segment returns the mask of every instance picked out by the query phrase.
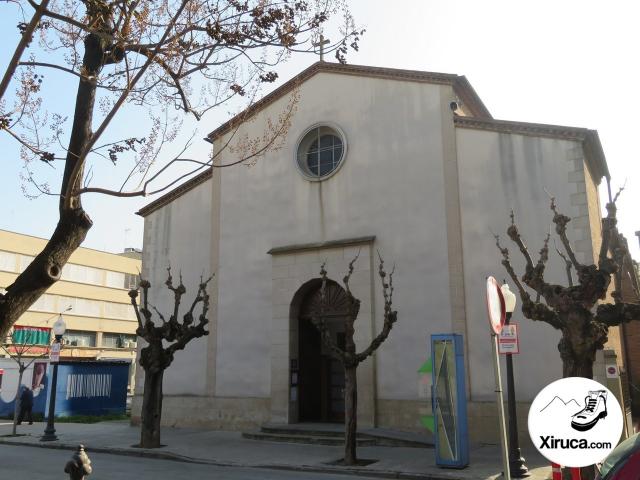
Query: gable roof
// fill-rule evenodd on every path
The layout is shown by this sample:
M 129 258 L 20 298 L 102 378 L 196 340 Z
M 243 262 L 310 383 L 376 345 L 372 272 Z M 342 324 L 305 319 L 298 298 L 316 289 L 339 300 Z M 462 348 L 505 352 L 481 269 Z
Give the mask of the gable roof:
M 288 93 L 301 83 L 322 72 L 347 75 L 434 84 L 451 85 L 463 104 L 474 117 L 492 119 L 491 114 L 466 78 L 459 75 L 420 71 L 323 62 L 316 62 L 306 69 L 273 91 L 208 134 L 205 140 L 212 143 L 217 137 L 221 136 Z M 209 168 L 140 209 L 137 214 L 144 217 L 164 206 L 211 178 L 212 170 Z
M 347 75 L 434 84 L 451 85 L 463 104 L 471 113 L 474 117 L 485 118 L 492 118 L 490 113 L 465 76 L 431 72 L 334 63 L 320 61 L 315 63 L 279 87 L 208 134 L 205 140 L 212 142 L 218 137 L 224 134 L 288 93 L 297 86 L 319 73 L 327 73 Z
M 597 131 L 580 128 L 509 121 L 494 120 L 490 113 L 465 76 L 432 72 L 321 62 L 317 62 L 312 65 L 243 111 L 208 134 L 205 140 L 211 143 L 217 138 L 223 135 L 288 93 L 301 83 L 322 72 L 336 74 L 444 85 L 450 85 L 471 115 L 467 117 L 459 116 L 454 117 L 456 127 L 557 138 L 582 142 L 586 158 L 598 183 L 603 176 L 609 178 L 607 165 Z M 164 206 L 205 182 L 212 176 L 212 167 L 204 171 L 140 209 L 137 214 L 144 217 Z

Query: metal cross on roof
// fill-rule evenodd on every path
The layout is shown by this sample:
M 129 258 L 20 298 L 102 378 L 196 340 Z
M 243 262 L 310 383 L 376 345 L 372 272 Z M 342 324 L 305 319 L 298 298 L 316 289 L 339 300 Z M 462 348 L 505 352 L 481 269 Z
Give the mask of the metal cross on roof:
M 320 34 L 318 42 L 312 43 L 312 46 L 321 48 L 320 49 L 319 55 L 320 53 L 320 61 L 324 61 L 324 45 L 330 44 L 330 40 L 325 38 L 322 34 Z

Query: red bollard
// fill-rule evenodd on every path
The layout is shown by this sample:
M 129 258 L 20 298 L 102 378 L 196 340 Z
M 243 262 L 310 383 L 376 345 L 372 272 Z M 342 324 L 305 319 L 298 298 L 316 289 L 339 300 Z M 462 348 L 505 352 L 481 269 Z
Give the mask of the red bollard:
M 571 468 L 571 470 L 572 480 L 581 480 L 581 469 L 579 468 Z
M 552 480 L 562 480 L 562 467 L 558 464 L 553 463 L 551 464 L 552 470 Z

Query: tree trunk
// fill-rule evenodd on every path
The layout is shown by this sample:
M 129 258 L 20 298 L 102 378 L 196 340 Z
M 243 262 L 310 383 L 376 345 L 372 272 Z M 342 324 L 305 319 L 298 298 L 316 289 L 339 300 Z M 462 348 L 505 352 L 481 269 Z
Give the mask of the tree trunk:
M 345 367 L 345 442 L 344 465 L 355 465 L 357 460 L 356 453 L 357 417 L 357 379 L 356 375 L 357 367 Z
M 0 338 L 5 338 L 13 325 L 18 319 L 45 291 L 59 279 L 64 266 L 73 252 L 80 246 L 93 223 L 83 210 L 65 211 L 61 216 L 57 226 L 51 238 L 43 250 L 15 280 L 7 289 L 6 295 L 0 295 Z
M 92 137 L 92 121 L 97 87 L 96 78 L 102 67 L 104 49 L 99 35 L 89 34 L 85 40 L 85 52 L 83 60 L 83 70 L 87 72 L 80 80 L 78 85 L 73 122 L 62 182 L 59 208 L 60 216 L 56 229 L 44 249 L 16 279 L 13 284 L 6 288 L 7 293 L 0 296 L 0 338 L 5 338 L 11 327 L 24 312 L 52 285 L 60 278 L 64 266 L 73 252 L 81 245 L 92 225 L 91 218 L 83 211 L 79 195 L 66 202 L 65 197 L 66 190 L 71 184 L 77 188 L 82 184 L 83 168 L 79 168 L 77 177 L 72 180 L 71 175 L 78 162 L 84 163 L 83 152 Z
M 18 384 L 15 402 L 14 407 L 14 412 L 12 430 L 12 435 L 16 436 L 17 432 L 17 420 L 19 412 L 21 405 L 21 392 L 22 380 L 24 371 L 21 367 L 19 370 Z
M 163 396 L 162 387 L 164 370 L 161 370 L 152 372 L 145 370 L 145 376 L 143 398 L 143 402 L 141 414 L 141 438 L 140 447 L 145 448 L 160 448 L 160 428 Z
M 570 377 L 582 377 L 592 379 L 593 377 L 593 360 L 590 358 L 581 358 L 570 357 L 566 358 L 563 358 L 563 378 Z
M 587 353 L 579 357 L 572 352 L 567 350 L 563 351 L 561 342 L 560 350 L 563 363 L 563 378 L 570 377 L 581 377 L 593 379 L 593 359 L 595 356 L 595 351 L 591 354 Z M 595 476 L 594 466 L 590 466 L 581 468 L 581 480 L 593 480 Z M 570 468 L 563 468 L 563 479 L 568 480 L 572 478 Z

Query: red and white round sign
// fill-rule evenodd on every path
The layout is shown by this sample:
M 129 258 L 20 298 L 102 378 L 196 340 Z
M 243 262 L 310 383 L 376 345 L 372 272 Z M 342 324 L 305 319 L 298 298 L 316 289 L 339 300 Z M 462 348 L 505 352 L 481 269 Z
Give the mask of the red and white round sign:
M 486 295 L 487 309 L 490 323 L 492 330 L 499 335 L 505 322 L 506 314 L 505 301 L 500 286 L 494 277 L 490 276 L 487 279 L 487 289 Z

